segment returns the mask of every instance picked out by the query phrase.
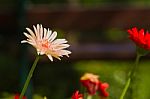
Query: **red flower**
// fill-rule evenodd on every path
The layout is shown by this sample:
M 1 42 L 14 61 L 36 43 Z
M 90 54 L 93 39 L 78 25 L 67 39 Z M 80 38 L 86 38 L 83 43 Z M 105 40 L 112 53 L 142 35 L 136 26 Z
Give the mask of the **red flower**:
M 103 83 L 98 79 L 99 77 L 100 76 L 89 73 L 87 73 L 82 76 L 80 82 L 81 80 L 82 85 L 86 87 L 89 94 L 92 95 L 96 95 L 94 94 L 98 91 L 100 94 L 100 96 L 104 97 L 108 97 L 109 95 L 109 94 L 106 90 L 109 86 L 109 84 L 107 83 Z
M 72 99 L 83 99 L 83 95 L 78 93 L 80 92 L 78 91 L 77 91 L 72 95 Z
M 100 93 L 100 96 L 107 97 L 109 96 L 109 94 L 106 90 L 109 86 L 109 84 L 107 83 L 99 83 L 99 89 L 98 89 Z
M 98 78 L 99 76 L 89 73 L 87 73 L 83 75 L 80 80 L 82 84 L 82 85 L 86 87 L 88 92 L 90 95 L 94 95 L 98 89 L 99 86 L 99 82 Z
M 150 36 L 149 32 L 146 32 L 145 34 L 144 29 L 140 29 L 138 32 L 138 29 L 135 27 L 126 31 L 129 33 L 129 37 L 132 41 L 136 43 L 136 45 L 140 47 L 145 49 L 146 50 L 150 50 Z
M 19 99 L 20 94 L 16 94 L 14 97 L 14 99 Z M 23 98 L 21 99 L 27 99 L 27 97 L 23 96 Z

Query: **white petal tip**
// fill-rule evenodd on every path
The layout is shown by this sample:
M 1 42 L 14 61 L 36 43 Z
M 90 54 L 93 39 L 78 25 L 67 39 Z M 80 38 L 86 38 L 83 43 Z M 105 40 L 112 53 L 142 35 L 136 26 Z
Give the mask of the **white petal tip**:
M 69 55 L 65 55 L 68 57 L 69 57 Z
M 53 62 L 53 59 L 51 55 L 47 55 L 49 59 Z
M 28 41 L 25 40 L 21 41 L 21 43 L 28 43 L 26 42 Z
M 57 34 L 57 32 L 56 31 L 52 32 Z
M 58 60 L 61 60 L 61 58 L 58 58 Z

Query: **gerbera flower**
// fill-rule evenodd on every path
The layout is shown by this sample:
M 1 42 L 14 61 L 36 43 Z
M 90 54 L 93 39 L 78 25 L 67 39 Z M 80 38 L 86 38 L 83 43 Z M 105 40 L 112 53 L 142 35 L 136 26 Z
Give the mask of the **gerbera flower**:
M 106 90 L 109 86 L 109 84 L 107 83 L 103 83 L 99 80 L 99 76 L 97 75 L 95 75 L 91 73 L 85 73 L 81 78 L 80 80 L 83 86 L 86 87 L 86 88 L 88 92 L 88 94 L 93 95 L 95 95 L 98 90 L 100 96 L 104 97 L 108 97 L 109 95 L 109 94 Z
M 77 91 L 72 95 L 72 99 L 83 99 L 83 94 L 80 94 L 79 91 Z
M 144 29 L 141 29 L 139 30 L 135 27 L 126 31 L 129 33 L 129 37 L 132 41 L 136 43 L 136 45 L 140 47 L 145 49 L 146 50 L 150 50 L 150 33 L 149 35 L 148 30 L 145 34 Z
M 99 87 L 99 79 L 98 81 L 99 76 L 97 75 L 95 75 L 91 73 L 85 73 L 81 78 L 80 80 L 83 86 L 85 86 L 87 90 L 90 95 L 94 95 L 98 89 Z
M 42 27 L 42 25 L 37 24 L 36 28 L 33 24 L 34 31 L 30 30 L 32 29 L 26 28 L 29 33 L 28 35 L 28 33 L 24 33 L 24 34 L 27 38 L 27 40 L 24 40 L 20 42 L 23 43 L 28 43 L 32 45 L 32 46 L 36 48 L 38 55 L 45 55 L 43 54 L 47 55 L 50 60 L 53 61 L 53 57 L 57 58 L 57 59 L 61 60 L 60 57 L 62 57 L 64 55 L 68 56 L 68 58 L 70 53 L 71 55 L 71 52 L 67 50 L 64 49 L 67 48 L 71 45 L 67 44 L 65 43 L 67 43 L 66 39 L 56 39 L 57 35 L 57 32 L 56 31 L 52 32 L 51 30 Z

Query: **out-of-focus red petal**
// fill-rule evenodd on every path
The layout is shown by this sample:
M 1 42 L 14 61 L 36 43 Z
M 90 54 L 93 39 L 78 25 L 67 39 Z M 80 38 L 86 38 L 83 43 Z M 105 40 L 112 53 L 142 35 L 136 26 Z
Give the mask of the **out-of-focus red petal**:
M 84 88 L 85 86 L 88 92 L 88 94 L 92 95 L 96 94 L 96 92 L 98 89 L 99 83 L 90 81 L 91 80 L 81 80 L 82 86 L 83 84 Z
M 83 94 L 80 94 L 79 91 L 77 91 L 72 95 L 72 99 L 83 99 Z
M 19 99 L 20 94 L 16 94 L 14 97 L 14 99 Z M 22 99 L 27 99 L 26 95 L 25 97 L 24 95 Z
M 109 93 L 106 91 L 109 86 L 109 84 L 107 83 L 100 83 L 99 88 L 100 96 L 107 97 L 109 96 Z

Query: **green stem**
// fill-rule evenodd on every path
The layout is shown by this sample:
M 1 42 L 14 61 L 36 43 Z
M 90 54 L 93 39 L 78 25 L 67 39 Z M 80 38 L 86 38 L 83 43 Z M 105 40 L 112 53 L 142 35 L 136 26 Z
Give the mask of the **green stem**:
M 122 95 L 121 93 L 120 99 L 123 99 L 125 95 L 130 84 L 131 78 L 129 77 L 123 90 Z
M 135 71 L 137 68 L 139 61 L 139 60 L 142 55 L 141 56 L 138 52 L 136 58 L 135 63 L 135 64 L 130 73 L 129 77 L 132 79 L 134 75 Z
M 36 67 L 38 61 L 40 57 L 39 55 L 38 55 L 35 60 L 32 66 L 28 75 L 25 83 L 20 96 L 19 99 L 23 99 L 22 98 L 24 95 L 27 89 L 31 79 L 34 71 Z
M 121 94 L 120 98 L 118 99 L 124 99 L 124 97 L 128 89 L 130 84 L 133 79 L 135 71 L 137 68 L 139 61 L 139 60 L 142 55 L 140 55 L 137 51 L 137 54 L 134 67 L 132 69 L 129 75 L 129 77 L 126 83 L 122 93 Z

